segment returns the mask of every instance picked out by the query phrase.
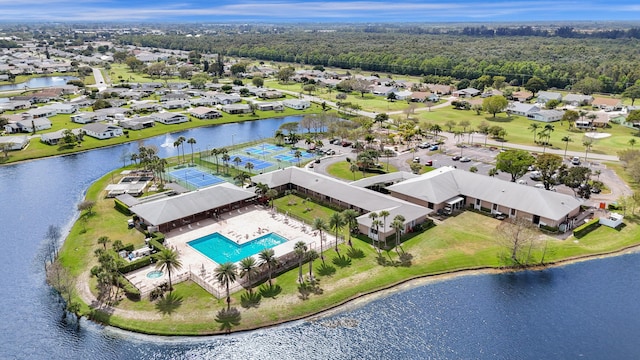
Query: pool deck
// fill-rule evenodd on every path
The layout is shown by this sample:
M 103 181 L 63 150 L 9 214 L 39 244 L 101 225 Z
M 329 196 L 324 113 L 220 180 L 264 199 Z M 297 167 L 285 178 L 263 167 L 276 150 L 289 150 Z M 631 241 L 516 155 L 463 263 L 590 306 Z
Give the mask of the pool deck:
M 308 244 L 309 249 L 320 250 L 319 236 L 307 225 L 291 219 L 284 215 L 276 213 L 262 206 L 254 205 L 249 206 L 224 214 L 218 219 L 209 219 L 177 228 L 166 234 L 165 246 L 177 250 L 183 267 L 178 271 L 171 274 L 174 283 L 187 277 L 192 273 L 201 276 L 202 280 L 213 285 L 213 271 L 219 264 L 210 259 L 188 245 L 188 242 L 216 232 L 239 244 L 243 244 L 268 233 L 273 232 L 285 237 L 288 241 L 273 248 L 277 257 L 293 251 L 296 242 L 303 241 Z M 144 293 L 160 284 L 168 280 L 166 274 L 159 278 L 153 279 L 146 278 L 146 274 L 154 270 L 156 266 L 149 266 L 127 274 L 127 278 Z

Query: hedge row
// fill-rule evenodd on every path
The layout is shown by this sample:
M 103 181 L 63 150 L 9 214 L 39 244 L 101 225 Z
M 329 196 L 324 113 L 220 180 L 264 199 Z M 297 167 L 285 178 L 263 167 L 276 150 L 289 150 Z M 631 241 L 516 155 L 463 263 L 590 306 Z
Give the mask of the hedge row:
M 117 199 L 114 199 L 115 207 L 116 210 L 124 214 L 125 215 L 130 216 L 133 214 L 130 210 L 128 206 L 121 201 Z
M 600 226 L 599 220 L 600 219 L 596 218 L 574 229 L 573 234 L 576 238 L 581 238 L 588 234 L 590 232 L 596 229 Z
M 123 289 L 127 298 L 133 301 L 139 301 L 141 298 L 141 294 L 139 290 L 127 279 L 124 276 L 120 275 L 117 279 L 119 287 Z

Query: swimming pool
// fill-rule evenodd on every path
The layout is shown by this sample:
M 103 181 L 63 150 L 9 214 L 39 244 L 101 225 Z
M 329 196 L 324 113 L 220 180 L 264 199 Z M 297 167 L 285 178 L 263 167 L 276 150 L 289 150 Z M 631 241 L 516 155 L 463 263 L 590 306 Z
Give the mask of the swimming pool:
M 266 248 L 271 248 L 281 244 L 287 242 L 287 239 L 273 232 L 259 237 L 241 245 L 229 239 L 220 233 L 216 232 L 195 240 L 188 242 L 188 245 L 212 260 L 219 264 L 227 262 L 236 262 L 242 259 L 256 254 Z

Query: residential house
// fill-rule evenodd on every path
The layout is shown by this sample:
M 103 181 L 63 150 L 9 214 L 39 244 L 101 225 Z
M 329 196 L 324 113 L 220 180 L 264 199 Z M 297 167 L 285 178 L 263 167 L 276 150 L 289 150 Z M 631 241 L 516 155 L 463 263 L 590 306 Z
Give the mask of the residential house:
M 495 89 L 489 89 L 485 91 L 480 95 L 482 97 L 480 98 L 485 98 L 493 96 L 503 96 L 503 92 L 499 90 Z
M 275 90 L 261 90 L 263 91 L 258 91 L 256 94 L 259 98 L 264 99 L 275 99 L 284 97 L 284 95 L 282 92 Z
M 156 119 L 151 116 L 144 116 L 142 117 L 135 117 L 122 120 L 118 121 L 119 126 L 125 129 L 136 130 L 140 130 L 145 128 L 149 128 L 155 126 Z
M 582 106 L 591 105 L 594 99 L 591 95 L 573 94 L 568 94 L 563 97 L 562 102 L 568 105 L 574 106 L 579 107 L 577 106 Z
M 48 106 L 44 106 L 42 107 L 34 108 L 22 113 L 25 118 L 34 118 L 51 117 L 57 115 L 57 113 L 55 109 L 49 108 Z
M 114 118 L 118 117 L 123 119 L 125 115 L 127 115 L 131 113 L 131 109 L 126 108 L 112 107 L 110 108 L 106 108 L 95 110 L 95 113 L 101 116 L 110 118 Z
M 177 113 L 167 112 L 162 113 L 156 113 L 151 115 L 156 121 L 166 125 L 175 124 L 181 123 L 189 121 L 188 117 L 186 115 Z
M 87 135 L 101 140 L 116 137 L 123 135 L 123 128 L 111 124 L 95 123 L 91 123 L 82 127 L 83 132 Z
M 398 91 L 398 89 L 392 86 L 387 86 L 380 85 L 376 86 L 373 86 L 371 91 L 374 95 L 386 97 L 389 96 L 390 93 L 394 93 Z
M 135 103 L 130 106 L 130 109 L 136 112 L 156 112 L 161 110 L 163 106 L 155 102 L 138 102 L 140 103 Z
M 56 145 L 65 137 L 64 133 L 68 130 L 66 129 L 62 129 L 57 131 L 41 134 L 40 139 L 41 142 L 50 145 Z M 80 131 L 80 129 L 72 129 L 71 131 L 73 134 L 78 135 Z
M 180 100 L 185 101 L 189 99 L 189 95 L 182 93 L 168 93 L 163 96 L 160 99 L 161 102 L 165 102 L 172 101 Z
M 75 123 L 85 124 L 94 122 L 98 120 L 98 114 L 91 112 L 83 112 L 81 113 L 76 113 L 78 114 L 71 115 L 70 120 Z
M 216 98 L 201 96 L 203 97 L 193 98 L 190 100 L 191 106 L 212 106 L 218 104 L 218 102 Z
M 193 108 L 189 110 L 189 114 L 199 119 L 211 119 L 218 118 L 222 116 L 220 112 L 215 109 L 207 107 L 200 106 L 200 107 Z
M 35 131 L 39 131 L 49 129 L 52 127 L 52 123 L 48 118 L 44 117 L 25 119 L 14 122 L 9 123 L 4 126 L 6 133 L 31 133 Z
M 246 104 L 230 104 L 226 105 L 222 105 L 221 110 L 229 114 L 240 114 L 251 113 L 252 111 L 250 105 Z
M 591 104 L 595 108 L 601 109 L 607 111 L 616 111 L 622 109 L 622 102 L 620 99 L 610 98 L 599 97 L 595 97 Z
M 299 110 L 303 110 L 308 108 L 312 105 L 311 104 L 310 102 L 306 100 L 294 99 L 286 99 L 281 103 L 285 106 L 294 109 Z
M 481 91 L 477 89 L 473 88 L 464 88 L 466 89 L 457 90 L 452 93 L 452 95 L 458 97 L 463 98 L 467 98 L 474 97 L 480 95 Z
M 264 111 L 283 111 L 284 109 L 284 105 L 280 102 L 254 102 L 257 108 L 257 110 Z
M 52 109 L 57 114 L 71 114 L 75 113 L 78 109 L 77 105 L 68 103 L 53 103 L 43 107 L 43 108 Z
M 540 105 L 536 104 L 532 104 L 517 102 L 511 102 L 507 107 L 507 113 L 522 116 L 528 117 L 528 115 L 540 111 L 541 109 Z
M 0 109 L 5 111 L 8 110 L 13 111 L 17 110 L 30 108 L 32 104 L 31 103 L 30 101 L 15 100 L 11 100 L 9 101 L 0 103 Z
M 546 104 L 549 100 L 553 100 L 562 101 L 562 95 L 561 93 L 545 91 L 539 91 L 538 94 L 536 101 L 537 103 Z
M 171 100 L 173 101 L 168 101 L 161 103 L 161 106 L 165 109 L 169 110 L 174 109 L 183 109 L 188 108 L 192 105 L 191 104 L 188 100 Z
M 558 110 L 554 110 L 543 109 L 538 111 L 530 113 L 526 116 L 530 119 L 543 122 L 551 122 L 560 121 L 564 115 L 564 111 Z
M 18 135 L 14 136 L 0 136 L 0 148 L 4 148 L 4 146 L 7 146 L 8 150 L 12 151 L 21 150 L 25 148 L 29 144 L 29 140 L 28 136 L 24 135 Z
M 526 102 L 532 99 L 534 94 L 528 91 L 516 91 L 511 94 L 507 99 L 514 100 L 521 102 Z
M 411 91 L 405 90 L 401 90 L 403 91 L 396 91 L 394 92 L 396 100 L 402 100 L 411 99 L 411 97 L 413 93 Z
M 452 93 L 454 88 L 450 85 L 434 84 L 426 84 L 426 87 L 432 92 L 439 95 L 448 95 Z
M 238 94 L 223 94 L 217 93 L 214 97 L 217 101 L 218 104 L 226 105 L 231 104 L 238 103 L 242 101 L 241 96 Z

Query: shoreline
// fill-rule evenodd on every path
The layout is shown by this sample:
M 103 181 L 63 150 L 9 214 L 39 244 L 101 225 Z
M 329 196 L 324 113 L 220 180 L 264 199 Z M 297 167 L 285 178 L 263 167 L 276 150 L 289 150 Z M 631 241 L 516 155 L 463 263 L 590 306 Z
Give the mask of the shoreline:
M 561 267 L 577 263 L 607 258 L 640 252 L 640 243 L 624 247 L 618 250 L 597 254 L 577 256 L 548 263 L 544 266 L 538 265 L 521 269 L 484 267 L 470 268 L 446 271 L 438 273 L 415 276 L 363 293 L 348 298 L 326 308 L 318 311 L 289 319 L 244 329 L 232 330 L 228 333 L 219 331 L 199 334 L 166 334 L 137 331 L 133 329 L 121 327 L 107 323 L 103 323 L 86 318 L 94 323 L 134 334 L 157 337 L 178 338 L 186 338 L 209 337 L 232 334 L 241 334 L 291 324 L 302 321 L 319 322 L 329 317 L 364 306 L 373 301 L 398 293 L 434 283 L 447 281 L 466 276 L 474 276 L 491 275 L 529 271 L 539 271 Z M 82 297 L 83 301 L 89 300 Z
M 43 156 L 23 159 L 15 161 L 11 161 L 0 163 L 0 167 L 4 166 L 8 166 L 16 164 L 26 163 L 43 159 L 61 157 L 83 153 L 95 150 L 105 149 L 135 142 L 142 141 L 159 136 L 170 134 L 173 134 L 194 129 L 231 124 L 253 121 L 257 121 L 269 119 L 279 119 L 294 116 L 303 116 L 310 113 L 305 113 L 306 114 L 293 114 L 281 116 L 258 117 L 251 119 L 245 119 L 212 124 L 204 124 L 200 126 L 196 126 L 163 133 L 136 139 L 132 139 L 114 144 L 109 144 L 70 152 L 62 154 L 54 154 Z M 311 114 L 315 114 L 312 111 Z

